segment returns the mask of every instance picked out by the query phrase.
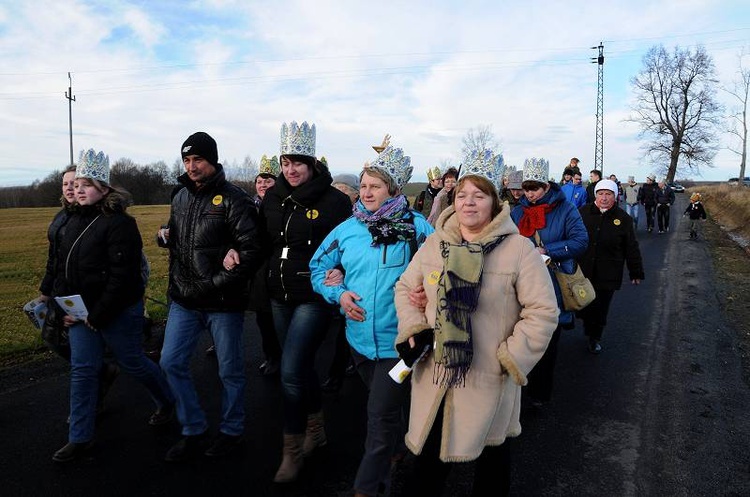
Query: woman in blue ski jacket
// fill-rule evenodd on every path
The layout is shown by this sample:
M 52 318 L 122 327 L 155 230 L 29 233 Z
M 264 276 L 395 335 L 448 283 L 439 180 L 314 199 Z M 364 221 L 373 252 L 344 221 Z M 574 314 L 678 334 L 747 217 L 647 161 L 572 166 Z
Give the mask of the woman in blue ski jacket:
M 392 458 L 404 438 L 403 414 L 409 402 L 409 383 L 397 384 L 387 374 L 400 361 L 394 344 L 397 334 L 397 319 L 394 301 L 394 285 L 406 268 L 417 249 L 433 229 L 422 215 L 410 210 L 406 198 L 399 191 L 411 174 L 408 157 L 403 157 L 391 168 L 378 166 L 378 160 L 360 174 L 360 199 L 355 203 L 353 216 L 336 227 L 325 239 L 311 259 L 310 266 L 313 289 L 331 303 L 339 304 L 347 319 L 346 334 L 358 372 L 368 387 L 368 424 L 365 450 L 354 484 L 357 495 L 377 495 L 379 486 L 389 487 Z M 340 285 L 326 286 L 326 275 L 336 267 L 344 270 L 344 279 Z M 389 146 L 380 154 L 379 159 L 395 155 Z

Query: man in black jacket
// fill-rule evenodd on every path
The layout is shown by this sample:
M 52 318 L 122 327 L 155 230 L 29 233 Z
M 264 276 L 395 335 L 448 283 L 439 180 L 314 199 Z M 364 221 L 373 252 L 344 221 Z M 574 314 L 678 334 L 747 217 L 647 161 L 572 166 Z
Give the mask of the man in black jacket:
M 606 179 L 596 183 L 594 203 L 582 206 L 579 210 L 589 236 L 589 244 L 586 252 L 577 259 L 585 276 L 590 280 L 596 292 L 596 297 L 592 303 L 577 314 L 584 321 L 584 331 L 589 340 L 589 352 L 599 354 L 602 350 L 600 342 L 611 302 L 615 291 L 620 289 L 623 276 L 623 266 L 627 263 L 631 283 L 637 285 L 645 278 L 640 250 L 631 217 L 616 204 L 618 188 L 616 182 Z
M 185 172 L 178 180 L 184 187 L 173 197 L 169 225 L 158 232 L 159 244 L 170 249 L 170 268 L 169 291 L 171 302 L 160 363 L 177 400 L 176 409 L 183 436 L 166 454 L 166 462 L 178 462 L 190 458 L 205 450 L 205 456 L 218 457 L 226 455 L 240 444 L 244 428 L 244 391 L 246 383 L 242 340 L 245 308 L 248 302 L 247 283 L 260 264 L 262 258 L 256 231 L 256 213 L 250 196 L 240 188 L 227 181 L 218 157 L 216 142 L 207 133 L 199 132 L 192 135 L 183 143 L 181 151 Z M 205 328 L 211 333 L 216 349 L 220 377 L 223 387 L 221 421 L 218 436 L 206 451 L 208 427 L 206 416 L 200 405 L 190 372 L 190 363 L 201 333 Z M 223 258 L 230 249 L 237 251 L 246 263 L 229 269 L 223 266 Z

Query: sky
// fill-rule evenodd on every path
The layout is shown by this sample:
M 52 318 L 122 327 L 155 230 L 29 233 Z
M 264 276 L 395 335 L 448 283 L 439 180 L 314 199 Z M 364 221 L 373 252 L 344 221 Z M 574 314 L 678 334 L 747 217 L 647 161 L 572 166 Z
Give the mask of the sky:
M 641 179 L 665 165 L 644 161 L 637 124 L 626 121 L 634 101 L 631 80 L 643 68 L 642 58 L 653 45 L 694 49 L 700 43 L 713 58 L 719 82 L 728 88 L 736 77 L 741 51 L 750 52 L 750 11 L 745 0 L 523 1 L 352 1 L 315 0 L 234 1 L 230 0 L 158 1 L 0 0 L 0 156 L 0 186 L 26 185 L 66 166 L 70 162 L 69 104 L 72 108 L 74 159 L 84 149 L 104 150 L 112 162 L 124 157 L 143 165 L 163 161 L 171 166 L 179 157 L 180 144 L 195 131 L 209 132 L 218 143 L 220 161 L 227 166 L 278 154 L 280 124 L 291 121 L 315 123 L 317 130 L 317 156 L 325 156 L 333 173 L 357 172 L 377 155 L 372 149 L 388 132 L 392 144 L 411 157 L 414 181 L 426 181 L 426 169 L 440 163 L 461 163 L 461 142 L 469 130 L 490 127 L 507 164 L 521 167 L 526 157 L 544 157 L 550 162 L 550 175 L 558 177 L 572 156 L 579 157 L 583 171 L 594 168 L 598 66 L 591 61 L 600 42 L 604 45 L 604 173 Z M 739 174 L 739 157 L 728 149 L 739 144 L 723 131 L 713 167 L 689 173 L 678 170 L 677 178 L 724 180 Z M 716 98 L 729 110 L 737 106 L 727 92 L 719 91 Z M 66 98 L 71 73 L 73 102 Z

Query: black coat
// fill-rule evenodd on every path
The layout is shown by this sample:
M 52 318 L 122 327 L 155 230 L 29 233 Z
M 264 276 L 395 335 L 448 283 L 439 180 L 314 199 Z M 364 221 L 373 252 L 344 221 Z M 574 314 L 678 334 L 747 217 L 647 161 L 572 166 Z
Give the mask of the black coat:
M 295 188 L 291 187 L 283 175 L 279 176 L 274 187 L 268 190 L 262 203 L 260 215 L 269 245 L 270 257 L 267 275 L 268 292 L 271 298 L 292 303 L 324 302 L 321 296 L 313 291 L 310 279 L 309 261 L 321 243 L 331 230 L 350 216 L 352 211 L 352 205 L 349 197 L 331 186 L 332 180 L 328 169 L 319 162 L 316 167 L 320 170 L 310 180 Z
M 144 286 L 141 273 L 142 241 L 135 219 L 124 212 L 124 199 L 116 192 L 112 192 L 95 206 L 78 206 L 70 216 L 56 246 L 55 263 L 56 267 L 52 295 L 57 296 L 80 294 L 88 311 L 88 321 L 96 330 L 105 327 L 124 310 L 143 298 Z
M 641 186 L 638 195 L 638 201 L 645 206 L 654 206 L 657 202 L 656 197 L 658 185 L 655 183 L 646 183 Z
M 581 207 L 579 211 L 588 232 L 589 240 L 586 252 L 581 256 L 577 260 L 584 274 L 592 283 L 596 289 L 609 290 L 619 290 L 622 284 L 624 263 L 627 263 L 630 280 L 641 280 L 645 278 L 639 245 L 635 233 L 632 218 L 623 210 L 616 205 L 602 214 L 596 204 L 588 204 Z
M 49 244 L 48 249 L 48 256 L 45 271 L 40 287 L 40 294 L 47 296 L 53 296 L 54 281 L 55 281 L 57 269 L 57 248 L 60 242 L 62 236 L 65 231 L 65 227 L 73 211 L 73 206 L 66 204 L 54 217 L 47 231 L 47 236 Z
M 248 281 L 263 261 L 256 225 L 256 212 L 251 198 L 244 190 L 226 181 L 223 169 L 219 163 L 216 172 L 199 190 L 185 173 L 178 179 L 185 187 L 177 192 L 173 198 L 169 223 L 170 274 L 169 293 L 172 299 L 186 308 L 212 312 L 232 312 L 243 311 L 248 305 Z M 223 267 L 223 260 L 230 248 L 239 252 L 240 263 L 229 272 Z

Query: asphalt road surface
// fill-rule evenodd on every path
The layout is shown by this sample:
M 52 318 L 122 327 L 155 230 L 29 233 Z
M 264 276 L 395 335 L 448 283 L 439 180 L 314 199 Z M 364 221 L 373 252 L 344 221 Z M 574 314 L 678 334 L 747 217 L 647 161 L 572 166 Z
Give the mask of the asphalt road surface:
M 511 441 L 513 454 L 512 494 L 527 496 L 750 496 L 750 390 L 743 380 L 737 335 L 721 310 L 706 241 L 688 241 L 687 221 L 679 216 L 686 206 L 686 196 L 679 193 L 669 234 L 648 233 L 641 227 L 638 233 L 646 269 L 646 280 L 638 288 L 627 284 L 615 296 L 599 357 L 588 353 L 579 322 L 578 329 L 565 332 L 560 341 L 553 403 L 540 411 L 523 412 L 523 435 Z M 295 496 L 349 496 L 364 438 L 366 392 L 357 376 L 346 379 L 340 395 L 324 397 L 328 443 L 310 459 L 298 484 L 278 485 L 271 483 L 281 455 L 281 399 L 278 379 L 263 378 L 257 371 L 261 361 L 258 332 L 251 314 L 246 321 L 248 386 L 246 444 L 236 455 L 219 461 L 203 459 L 176 465 L 163 462 L 164 453 L 179 437 L 177 425 L 158 430 L 146 425 L 152 406 L 144 390 L 122 374 L 107 399 L 107 410 L 98 423 L 95 457 L 60 466 L 51 461 L 51 454 L 65 443 L 67 434 L 68 379 L 66 364 L 54 357 L 0 371 L 0 496 L 196 496 L 200 495 Z M 194 373 L 214 430 L 221 400 L 215 360 L 196 354 Z M 470 495 L 471 463 L 455 468 L 445 495 L 460 497 Z M 325 371 L 332 352 L 334 333 L 332 329 L 318 357 L 320 372 Z M 395 471 L 393 496 L 399 496 L 402 480 L 410 465 L 409 457 Z

